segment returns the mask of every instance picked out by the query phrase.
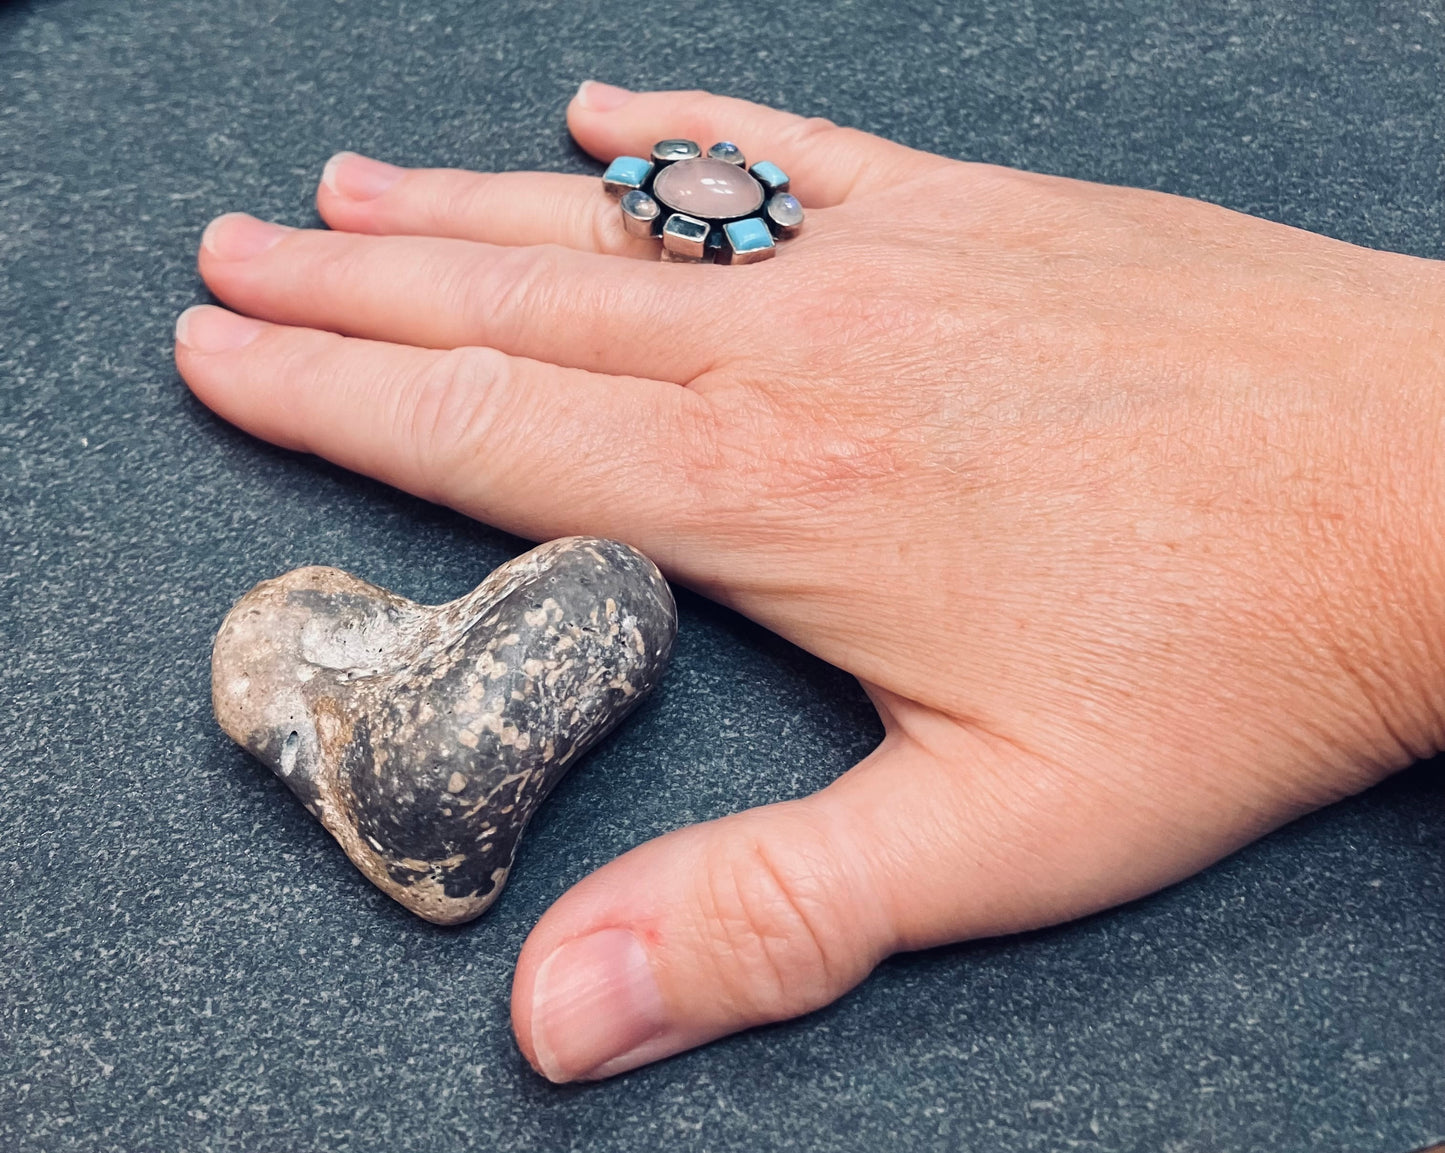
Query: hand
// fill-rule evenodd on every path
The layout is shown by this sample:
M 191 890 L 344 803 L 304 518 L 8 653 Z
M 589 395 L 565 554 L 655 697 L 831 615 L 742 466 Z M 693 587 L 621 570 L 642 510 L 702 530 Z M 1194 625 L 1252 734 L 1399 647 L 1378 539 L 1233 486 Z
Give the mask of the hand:
M 579 883 L 540 920 L 521 954 L 514 985 L 513 1024 L 527 1058 L 552 1080 L 605 1077 L 747 1026 L 804 1013 L 842 995 L 889 953 L 1060 922 L 1144 894 L 1193 873 L 1266 831 L 1441 747 L 1442 520 L 1445 277 L 1433 262 L 1369 251 L 1181 198 L 949 161 L 828 124 L 701 93 L 630 93 L 590 84 L 567 110 L 573 134 L 592 155 L 642 154 L 658 138 L 731 139 L 789 171 L 809 222 L 772 262 L 736 268 L 658 263 L 652 244 L 628 238 L 595 177 L 401 170 L 343 154 L 328 165 L 317 203 L 333 231 L 292 230 L 233 215 L 208 228 L 199 259 L 207 285 L 234 310 L 191 310 L 178 326 L 177 362 L 190 387 L 221 415 L 267 440 L 322 456 L 535 540 L 578 532 L 616 536 L 643 548 L 675 579 L 734 607 L 863 680 L 887 727 L 881 747 L 822 793 L 678 831 L 638 847 Z

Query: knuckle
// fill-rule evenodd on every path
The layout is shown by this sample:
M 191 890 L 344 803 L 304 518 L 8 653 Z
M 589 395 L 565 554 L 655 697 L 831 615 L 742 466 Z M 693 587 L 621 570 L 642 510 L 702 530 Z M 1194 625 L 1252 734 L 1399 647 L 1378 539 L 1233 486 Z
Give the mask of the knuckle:
M 683 528 L 711 535 L 739 532 L 748 537 L 757 523 L 760 493 L 778 462 L 764 447 L 782 444 L 785 434 L 778 424 L 777 404 L 751 387 L 735 386 L 710 386 L 706 393 L 688 391 L 697 401 L 686 406 L 682 418 L 671 427 L 681 489 L 674 502 Z
M 366 275 L 367 247 L 351 234 L 322 230 L 307 238 L 311 243 L 311 250 L 306 252 L 304 268 L 309 286 L 322 298 L 335 299 L 342 296 Z
M 720 481 L 731 475 L 736 456 L 726 450 L 722 436 L 722 422 L 716 409 L 706 400 L 692 393 L 695 400 L 681 406 L 676 420 L 658 432 L 671 438 L 674 457 L 682 464 L 678 475 L 684 491 L 675 494 L 680 508 L 695 510 L 702 523 L 711 516 L 712 498 Z
M 700 88 L 694 88 L 680 91 L 675 94 L 676 104 L 692 111 L 705 112 L 716 109 L 721 101 L 718 95 L 706 89 Z
M 286 334 L 287 338 L 276 341 L 268 371 L 274 379 L 285 383 L 286 387 L 280 392 L 282 415 L 295 446 L 313 452 L 315 439 L 309 432 L 316 426 L 315 411 L 329 404 L 337 392 L 336 355 L 344 338 L 335 333 L 297 330 Z
M 792 121 L 781 135 L 786 143 L 794 147 L 812 145 L 822 138 L 830 137 L 840 132 L 838 126 L 829 119 L 821 117 L 803 117 Z
M 715 848 L 704 866 L 705 885 L 700 898 L 725 992 L 736 1008 L 752 1019 L 774 1019 L 805 1012 L 829 1002 L 860 976 L 846 963 L 847 945 L 834 912 L 836 878 L 820 854 L 792 844 L 782 853 L 757 837 Z
M 444 268 L 437 279 L 443 286 L 443 299 L 456 307 L 456 313 L 472 324 L 478 323 L 477 318 L 485 318 L 488 330 L 498 341 L 512 334 L 525 317 L 548 314 L 548 286 L 559 283 L 557 250 L 551 246 L 530 246 L 490 251 L 472 261 L 459 261 Z
M 421 479 L 427 499 L 439 499 L 456 489 L 458 476 L 496 440 L 496 430 L 504 418 L 500 411 L 510 362 L 505 355 L 492 349 L 467 347 L 441 353 L 415 378 L 397 424 L 415 455 L 415 475 Z
M 622 213 L 614 199 L 605 197 L 587 199 L 581 210 L 586 216 L 579 231 L 583 246 L 601 254 L 614 255 L 624 253 L 635 246 L 634 239 L 628 235 L 623 225 Z
M 466 173 L 444 174 L 440 177 L 429 207 L 432 220 L 435 225 L 451 230 L 473 225 L 487 218 L 494 195 L 495 173 Z

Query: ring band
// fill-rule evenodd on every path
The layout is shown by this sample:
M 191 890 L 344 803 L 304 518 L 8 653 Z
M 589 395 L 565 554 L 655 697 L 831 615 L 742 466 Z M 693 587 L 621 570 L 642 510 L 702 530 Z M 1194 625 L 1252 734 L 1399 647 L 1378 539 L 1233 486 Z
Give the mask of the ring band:
M 662 260 L 748 264 L 775 256 L 776 240 L 790 238 L 801 230 L 804 214 L 800 202 L 790 193 L 787 173 L 767 160 L 748 166 L 738 145 L 725 141 L 714 144 L 704 153 L 695 141 L 669 138 L 654 145 L 649 158 L 618 156 L 603 173 L 604 190 L 619 198 L 624 227 L 631 236 L 662 238 Z

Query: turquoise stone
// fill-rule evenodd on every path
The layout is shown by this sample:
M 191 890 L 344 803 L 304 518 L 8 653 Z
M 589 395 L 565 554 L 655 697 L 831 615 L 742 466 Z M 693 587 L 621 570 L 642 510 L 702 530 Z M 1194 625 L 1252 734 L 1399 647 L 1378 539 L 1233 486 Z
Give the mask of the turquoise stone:
M 651 161 L 643 158 L 628 156 L 618 156 L 608 167 L 603 175 L 604 187 L 611 191 L 619 193 L 631 189 L 640 188 L 647 180 L 653 166 Z
M 790 181 L 786 173 L 776 165 L 768 161 L 759 161 L 750 168 L 751 175 L 764 185 L 770 194 L 788 191 Z
M 750 217 L 728 223 L 723 226 L 729 244 L 733 252 L 740 254 L 757 251 L 773 247 L 774 243 L 771 233 L 765 222 L 760 217 Z

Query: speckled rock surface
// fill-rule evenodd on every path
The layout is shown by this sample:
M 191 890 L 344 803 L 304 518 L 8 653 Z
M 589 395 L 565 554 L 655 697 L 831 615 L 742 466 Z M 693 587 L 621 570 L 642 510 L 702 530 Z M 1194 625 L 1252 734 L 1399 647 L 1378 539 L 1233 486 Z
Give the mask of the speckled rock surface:
M 869 750 L 880 730 L 854 682 L 708 602 L 683 594 L 674 660 L 657 691 L 562 782 L 528 827 L 509 886 L 484 918 L 457 929 L 423 923 L 366 882 L 275 776 L 217 729 L 209 700 L 209 652 L 217 622 L 260 575 L 324 561 L 427 604 L 450 600 L 528 545 L 309 459 L 266 447 L 213 419 L 184 391 L 170 360 L 174 316 L 204 296 L 193 268 L 199 233 L 214 214 L 240 208 L 307 225 L 320 166 L 339 147 L 402 162 L 601 172 L 568 144 L 560 111 L 582 76 L 633 84 L 698 85 L 798 108 L 952 155 L 1184 193 L 1365 244 L 1445 255 L 1445 14 L 1421 0 L 979 0 L 967 3 L 717 0 L 708 3 L 359 0 L 44 0 L 0 5 L 0 1069 L 0 1151 L 23 1153 L 400 1153 L 566 1151 L 1120 1153 L 1402 1153 L 1445 1135 L 1445 782 L 1436 763 L 1291 826 L 1168 892 L 1074 925 L 893 960 L 835 1007 L 591 1087 L 552 1087 L 525 1067 L 507 1028 L 512 962 L 546 905 L 605 860 L 673 827 L 818 789 Z
M 619 541 L 566 537 L 542 545 L 498 567 L 472 593 L 440 606 L 422 606 L 337 569 L 312 565 L 259 584 L 232 607 L 218 633 L 212 655 L 212 697 L 218 723 L 232 738 L 272 769 L 333 836 L 368 879 L 412 912 L 438 924 L 458 924 L 482 914 L 501 893 L 523 832 L 537 808 L 568 770 L 651 692 L 666 665 L 676 634 L 676 609 L 668 584 L 650 560 Z

